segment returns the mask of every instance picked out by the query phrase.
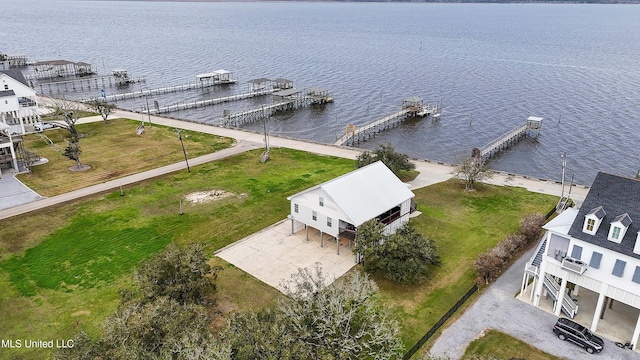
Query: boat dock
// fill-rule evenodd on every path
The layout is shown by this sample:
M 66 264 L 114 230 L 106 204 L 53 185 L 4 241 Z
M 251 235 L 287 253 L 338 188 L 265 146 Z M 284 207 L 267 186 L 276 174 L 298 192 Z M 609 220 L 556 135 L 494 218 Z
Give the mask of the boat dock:
M 423 99 L 415 96 L 403 100 L 402 110 L 370 123 L 360 128 L 356 128 L 354 124 L 348 124 L 346 128 L 345 135 L 336 141 L 334 145 L 340 146 L 345 145 L 354 145 L 359 142 L 364 141 L 372 137 L 377 133 L 389 129 L 398 124 L 408 119 L 418 117 L 427 117 L 431 115 L 435 118 L 439 118 L 439 114 L 441 110 L 439 105 L 432 106 L 423 104 Z
M 328 90 L 318 87 L 308 88 L 304 92 L 289 86 L 284 90 L 280 90 L 282 86 L 275 86 L 276 91 L 272 92 L 273 96 L 273 104 L 268 105 L 264 105 L 258 108 L 232 114 L 227 110 L 223 111 L 222 125 L 238 127 L 244 124 L 266 119 L 278 112 L 296 109 L 313 104 L 324 104 L 333 102 L 333 98 L 329 95 Z M 291 82 L 287 79 L 287 83 Z
M 222 84 L 224 83 L 211 83 L 203 85 L 196 82 L 192 83 L 149 89 L 143 89 L 126 93 L 114 94 L 104 96 L 105 101 L 114 101 L 144 97 L 154 95 L 184 91 L 195 89 L 200 89 L 216 85 Z M 235 83 L 235 80 L 231 81 L 226 83 Z
M 526 119 L 525 124 L 516 127 L 492 141 L 486 145 L 479 149 L 478 155 L 482 162 L 485 162 L 500 152 L 515 144 L 523 138 L 529 133 L 535 131 L 535 136 L 538 136 L 543 118 L 531 116 Z
M 0 64 L 3 70 L 12 68 L 13 67 L 23 67 L 27 66 L 28 62 L 26 55 L 10 55 L 0 52 Z
M 158 114 L 176 111 L 203 107 L 222 103 L 236 101 L 271 94 L 276 90 L 271 89 L 269 90 L 254 91 L 246 93 L 211 99 L 179 103 L 171 105 L 148 110 L 145 108 L 141 111 L 144 113 Z
M 102 76 L 78 78 L 69 80 L 53 82 L 39 82 L 35 84 L 31 83 L 31 87 L 37 90 L 38 88 L 40 94 L 44 94 L 46 92 L 50 94 L 73 91 L 97 89 L 102 89 L 108 86 L 121 85 L 122 83 L 118 78 L 112 75 L 106 75 Z M 143 77 L 129 79 L 129 82 L 143 82 L 147 79 Z

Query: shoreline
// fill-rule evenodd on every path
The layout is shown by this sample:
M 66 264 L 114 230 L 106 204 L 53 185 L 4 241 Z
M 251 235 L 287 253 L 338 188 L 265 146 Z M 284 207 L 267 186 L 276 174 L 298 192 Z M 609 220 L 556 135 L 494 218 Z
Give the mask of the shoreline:
M 232 138 L 236 141 L 236 145 L 231 148 L 189 160 L 195 165 L 215 160 L 260 147 L 264 144 L 264 138 L 262 134 L 240 129 L 234 129 L 205 124 L 194 121 L 156 115 L 152 115 L 151 120 L 156 124 L 181 129 L 205 133 Z M 112 180 L 67 193 L 34 201 L 6 209 L 0 210 L 0 220 L 23 214 L 50 206 L 118 188 L 119 186 L 130 184 L 186 168 L 185 164 L 182 162 Z M 515 174 L 495 170 L 493 177 L 480 182 L 494 185 L 503 186 L 522 187 L 531 191 L 560 197 L 563 192 L 562 185 L 560 181 Z M 326 144 L 308 140 L 303 140 L 271 135 L 269 141 L 272 148 L 281 147 L 304 151 L 320 155 L 340 157 L 354 160 L 364 149 Z M 413 181 L 407 182 L 411 190 L 416 189 L 447 180 L 454 176 L 450 173 L 455 165 L 437 161 L 411 158 L 420 174 Z M 584 185 L 574 185 L 571 189 L 572 198 L 578 207 L 586 197 L 589 187 Z M 111 115 L 111 118 L 123 118 L 134 119 L 139 116 L 140 112 L 117 108 Z M 101 115 L 79 119 L 78 124 L 98 121 L 102 121 Z M 49 98 L 38 96 L 38 104 L 46 104 Z M 570 191 L 565 185 L 566 193 Z

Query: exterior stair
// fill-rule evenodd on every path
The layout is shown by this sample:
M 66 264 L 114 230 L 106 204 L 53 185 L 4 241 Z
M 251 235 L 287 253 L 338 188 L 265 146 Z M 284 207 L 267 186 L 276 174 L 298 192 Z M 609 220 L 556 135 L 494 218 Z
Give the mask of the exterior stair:
M 543 256 L 547 241 L 546 236 L 544 240 L 542 243 L 539 247 L 532 261 L 531 260 L 531 265 L 536 266 L 534 267 L 539 267 L 542 261 Z
M 564 314 L 571 318 L 574 318 L 578 311 L 578 306 L 570 297 L 567 293 L 564 293 L 562 297 L 561 310 Z M 560 290 L 560 284 L 557 283 L 551 275 L 545 273 L 543 284 L 554 301 L 558 302 L 558 297 Z

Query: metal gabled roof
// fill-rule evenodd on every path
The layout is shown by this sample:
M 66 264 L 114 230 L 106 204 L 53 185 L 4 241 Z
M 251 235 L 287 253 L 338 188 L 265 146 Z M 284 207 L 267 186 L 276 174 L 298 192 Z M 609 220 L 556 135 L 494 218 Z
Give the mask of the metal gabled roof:
M 319 188 L 323 190 L 350 219 L 344 219 L 356 226 L 374 218 L 407 200 L 415 196 L 401 180 L 380 161 L 374 163 L 361 168 L 286 198 L 290 200 L 297 196 Z

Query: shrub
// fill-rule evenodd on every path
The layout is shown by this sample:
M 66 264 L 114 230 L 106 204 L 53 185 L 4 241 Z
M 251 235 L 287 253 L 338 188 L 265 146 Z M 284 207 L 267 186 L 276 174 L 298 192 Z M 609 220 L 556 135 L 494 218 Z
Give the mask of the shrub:
M 544 215 L 540 214 L 533 214 L 526 216 L 521 220 L 520 225 L 518 233 L 525 237 L 525 243 L 528 244 L 538 240 L 543 235 L 544 231 L 542 227 L 545 221 Z
M 524 217 L 521 221 L 518 233 L 509 235 L 494 247 L 485 252 L 478 255 L 476 259 L 475 265 L 478 278 L 476 281 L 480 286 L 483 280 L 486 284 L 496 279 L 502 273 L 506 266 L 521 250 L 526 248 L 531 243 L 539 239 L 542 235 L 544 230 L 541 227 L 544 222 L 544 217 L 540 214 L 535 214 Z

